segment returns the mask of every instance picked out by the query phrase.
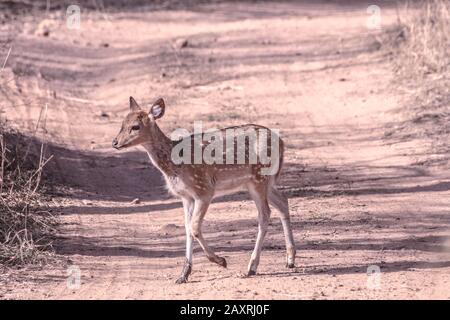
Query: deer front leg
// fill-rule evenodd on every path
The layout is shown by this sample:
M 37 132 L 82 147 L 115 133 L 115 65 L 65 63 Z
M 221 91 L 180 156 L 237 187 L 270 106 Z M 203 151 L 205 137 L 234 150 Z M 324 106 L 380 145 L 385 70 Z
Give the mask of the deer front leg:
M 201 199 L 195 200 L 194 210 L 192 215 L 191 228 L 192 235 L 199 243 L 206 255 L 209 260 L 225 268 L 227 267 L 227 263 L 225 259 L 216 255 L 211 248 L 207 245 L 205 240 L 202 234 L 201 228 L 204 217 L 209 206 L 211 199 L 209 198 L 207 199 Z
M 194 206 L 194 202 L 192 199 L 184 198 L 182 200 L 183 204 L 185 219 L 186 243 L 186 257 L 182 271 L 180 275 L 176 281 L 177 284 L 186 283 L 190 274 L 192 270 L 193 250 L 193 237 L 191 231 L 191 224 L 192 214 Z

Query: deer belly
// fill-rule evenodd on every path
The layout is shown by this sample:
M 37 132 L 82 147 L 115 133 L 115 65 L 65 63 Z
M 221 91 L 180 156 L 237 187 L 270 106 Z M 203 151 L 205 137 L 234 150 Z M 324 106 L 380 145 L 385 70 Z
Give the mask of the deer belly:
M 246 190 L 246 185 L 251 180 L 251 176 L 247 170 L 246 171 L 226 174 L 221 175 L 217 175 L 215 186 L 215 190 L 214 195 L 217 196 L 233 193 L 239 191 Z

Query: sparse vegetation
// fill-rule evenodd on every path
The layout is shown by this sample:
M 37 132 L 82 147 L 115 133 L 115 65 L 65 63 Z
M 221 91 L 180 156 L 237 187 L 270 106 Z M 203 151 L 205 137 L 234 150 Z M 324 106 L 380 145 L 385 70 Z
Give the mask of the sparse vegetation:
M 401 125 L 399 129 L 403 136 L 414 137 L 434 137 L 439 139 L 433 139 L 433 151 L 444 156 L 443 160 L 447 159 L 448 148 L 447 143 L 447 137 L 450 133 L 449 124 L 450 116 L 450 0 L 430 0 L 415 4 L 411 2 L 402 10 L 400 30 L 395 33 L 396 47 L 395 69 L 399 79 L 408 92 L 413 92 L 406 111 L 410 114 L 410 124 Z
M 448 71 L 450 67 L 450 0 L 428 0 L 421 3 L 416 11 L 410 17 L 407 11 L 417 9 L 411 5 L 405 9 L 407 14 L 405 19 L 402 22 L 402 36 L 405 40 L 400 44 L 400 54 L 397 63 L 397 71 L 402 74 L 408 77 L 412 76 L 417 77 L 432 76 L 435 78 L 442 78 L 449 77 Z
M 48 249 L 51 245 L 50 238 L 56 224 L 56 220 L 45 202 L 45 197 L 42 192 L 41 180 L 44 166 L 52 157 L 45 157 L 44 144 L 36 139 L 34 134 L 27 136 L 10 128 L 9 124 L 4 119 L 0 119 L 0 272 L 4 271 L 5 267 L 23 265 L 29 263 L 40 263 L 46 261 L 50 256 Z M 6 6 L 9 10 L 2 11 L 1 18 L 6 29 L 8 37 L 0 38 L 1 59 L 0 66 L 0 74 L 4 75 L 5 68 L 10 67 L 11 59 L 8 59 L 15 53 L 12 49 L 11 38 L 17 33 L 13 29 L 18 27 L 11 23 L 12 17 L 19 13 L 27 5 L 18 1 L 13 1 L 0 5 L 2 9 Z M 9 77 L 14 74 L 10 72 L 8 76 L 1 78 L 1 91 L 7 95 L 14 95 L 10 86 L 13 79 Z M 41 121 L 39 120 L 35 131 L 37 132 Z
M 39 192 L 43 166 L 51 159 L 45 159 L 43 145 L 36 150 L 36 141 L 28 138 L 17 132 L 6 129 L 1 125 L 0 130 L 0 148 L 1 152 L 0 169 L 0 266 L 8 266 L 29 263 L 37 263 L 45 261 L 49 256 L 47 249 L 50 245 L 50 236 L 53 232 L 56 221 L 53 215 L 43 200 L 43 195 Z

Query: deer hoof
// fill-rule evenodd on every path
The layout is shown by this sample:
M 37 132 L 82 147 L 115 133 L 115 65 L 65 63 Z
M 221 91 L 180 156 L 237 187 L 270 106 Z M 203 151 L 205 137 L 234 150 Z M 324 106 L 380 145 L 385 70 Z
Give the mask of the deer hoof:
M 247 277 L 253 276 L 256 275 L 256 271 L 252 270 L 249 270 L 247 273 Z
M 221 266 L 225 268 L 227 268 L 227 263 L 225 258 L 219 257 L 218 256 L 216 263 Z
M 222 267 L 227 268 L 227 263 L 225 259 L 226 258 L 218 257 L 220 256 L 216 256 L 212 257 L 208 257 L 208 258 L 210 261 L 215 263 Z
M 178 284 L 182 284 L 187 282 L 187 277 L 183 276 L 180 276 L 180 277 L 176 279 L 175 283 Z
M 186 283 L 188 279 L 188 277 L 191 273 L 192 269 L 192 266 L 190 262 L 186 259 L 180 276 L 179 276 L 175 282 L 177 284 Z
M 295 267 L 295 264 L 291 262 L 287 262 L 289 263 L 286 263 L 286 268 L 290 268 L 291 269 Z

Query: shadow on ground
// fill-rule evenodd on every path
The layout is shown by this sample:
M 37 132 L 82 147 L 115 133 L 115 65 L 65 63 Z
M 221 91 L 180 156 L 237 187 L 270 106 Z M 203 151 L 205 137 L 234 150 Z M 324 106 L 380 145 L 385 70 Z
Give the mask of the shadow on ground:
M 352 263 L 351 266 L 327 265 L 309 265 L 303 258 L 313 252 L 322 251 L 335 252 L 362 251 L 376 254 L 382 250 L 388 253 L 394 251 L 402 252 L 411 251 L 418 251 L 422 253 L 440 253 L 450 250 L 448 246 L 444 245 L 450 238 L 441 236 L 420 236 L 422 227 L 413 228 L 419 235 L 413 235 L 408 237 L 388 238 L 373 237 L 369 238 L 354 238 L 348 239 L 301 242 L 297 247 L 299 254 L 299 259 L 304 261 L 305 266 L 301 272 L 308 274 L 322 273 L 327 274 L 336 274 L 363 273 L 367 271 L 367 265 L 356 265 Z M 106 256 L 140 257 L 152 259 L 159 258 L 183 258 L 185 253 L 183 236 L 184 231 L 180 229 L 169 236 L 162 234 L 150 234 L 145 238 L 137 238 L 131 243 L 120 242 L 122 245 L 110 245 L 119 239 L 107 237 L 97 238 L 75 237 L 63 239 L 57 249 L 58 253 L 68 255 L 79 255 L 99 257 Z M 221 233 L 212 235 L 206 233 L 206 239 L 215 251 L 226 257 L 230 254 L 245 252 L 250 253 L 253 249 L 254 243 L 247 239 L 255 239 L 257 227 L 254 220 L 240 220 L 222 223 L 220 227 Z M 381 267 L 384 272 L 406 271 L 412 268 L 442 268 L 450 266 L 450 261 L 434 261 L 402 260 L 402 254 L 394 255 L 398 261 L 390 262 L 381 262 Z M 338 223 L 332 219 L 321 223 L 321 230 L 337 229 L 339 233 L 349 225 L 356 226 L 355 222 L 367 226 L 367 221 L 342 221 Z M 430 223 L 439 224 L 443 230 L 445 225 L 449 226 L 450 221 L 447 215 L 443 214 L 434 217 Z M 279 245 L 272 246 L 265 244 L 264 251 L 283 251 L 284 247 L 279 236 Z M 318 224 L 309 221 L 294 223 L 294 229 L 297 228 L 296 224 L 301 224 L 302 229 L 307 229 Z M 282 233 L 280 223 L 272 223 L 268 233 Z M 277 273 L 262 273 L 262 275 L 273 276 L 291 276 L 293 272 L 288 271 Z M 397 228 L 391 223 L 398 223 L 394 217 L 391 221 L 385 221 L 384 230 Z M 197 256 L 203 254 L 198 245 L 194 251 Z M 210 229 L 214 229 L 219 226 L 212 225 Z

